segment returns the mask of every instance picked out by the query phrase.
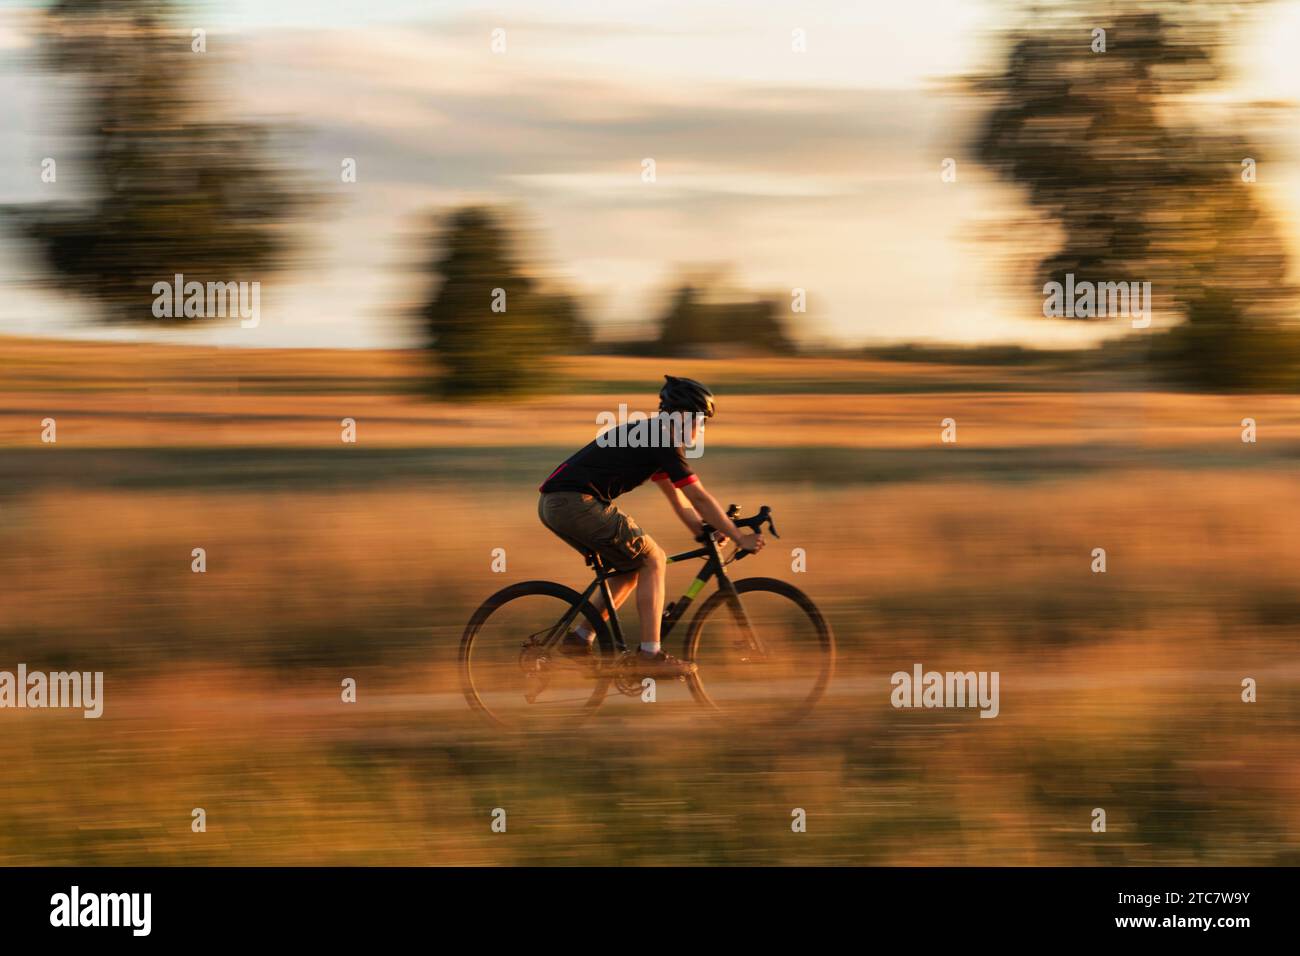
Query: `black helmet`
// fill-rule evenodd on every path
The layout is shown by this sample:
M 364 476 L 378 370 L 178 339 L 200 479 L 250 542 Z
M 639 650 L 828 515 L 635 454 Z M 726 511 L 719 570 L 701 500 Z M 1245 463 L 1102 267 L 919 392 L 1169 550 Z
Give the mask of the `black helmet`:
M 693 379 L 665 375 L 665 382 L 660 392 L 660 410 L 668 412 L 688 412 L 703 415 L 707 418 L 711 418 L 716 410 L 713 395 L 705 385 Z

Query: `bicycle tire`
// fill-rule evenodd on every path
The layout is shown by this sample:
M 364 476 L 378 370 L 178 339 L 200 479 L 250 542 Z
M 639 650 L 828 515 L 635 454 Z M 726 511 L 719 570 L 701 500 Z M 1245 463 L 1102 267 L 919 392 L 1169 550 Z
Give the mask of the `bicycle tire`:
M 598 659 L 606 662 L 614 656 L 613 642 L 607 626 L 589 601 L 582 601 L 582 596 L 571 588 L 549 581 L 524 581 L 509 586 L 488 597 L 472 614 L 462 637 L 459 655 L 459 667 L 463 693 L 471 708 L 494 725 L 513 729 L 514 724 L 492 709 L 482 698 L 474 679 L 473 668 L 474 642 L 492 615 L 512 602 L 528 597 L 551 597 L 572 607 L 582 602 L 580 614 L 596 632 L 596 643 L 593 649 Z M 607 676 L 592 677 L 593 689 L 591 697 L 576 714 L 574 719 L 579 722 L 589 718 L 600 705 L 607 694 L 611 678 Z
M 742 597 L 747 593 L 762 592 L 778 595 L 791 601 L 803 612 L 816 635 L 821 664 L 815 682 L 809 693 L 792 708 L 773 715 L 770 719 L 786 721 L 805 718 L 825 693 L 833 675 L 836 653 L 833 633 L 820 611 L 806 594 L 787 582 L 775 578 L 753 577 L 734 582 L 735 591 Z M 725 590 L 717 590 L 703 603 L 693 617 L 683 643 L 684 659 L 698 662 L 701 638 L 706 624 L 712 615 L 724 608 L 730 596 Z M 707 689 L 707 673 L 702 669 L 687 679 L 687 683 L 695 700 L 719 715 L 726 716 L 726 711 L 710 695 Z

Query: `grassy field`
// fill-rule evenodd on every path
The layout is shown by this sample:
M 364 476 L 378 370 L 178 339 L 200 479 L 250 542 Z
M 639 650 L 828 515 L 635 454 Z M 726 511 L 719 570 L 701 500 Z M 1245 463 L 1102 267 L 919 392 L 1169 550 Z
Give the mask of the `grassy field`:
M 673 362 L 672 368 L 717 384 L 723 408 L 697 468 L 721 499 L 773 506 L 782 538 L 740 571 L 791 579 L 822 606 L 837 633 L 842 658 L 832 693 L 808 721 L 760 734 L 715 723 L 676 690 L 651 707 L 620 698 L 584 727 L 516 737 L 480 725 L 463 704 L 452 664 L 463 623 L 482 598 L 511 581 L 542 577 L 578 585 L 586 569 L 536 523 L 535 484 L 593 433 L 595 412 L 644 402 L 666 363 L 643 359 L 568 360 L 564 394 L 489 405 L 443 404 L 421 397 L 421 361 L 402 353 L 234 351 L 7 340 L 0 348 L 0 668 L 104 670 L 106 714 L 0 709 L 0 863 L 451 863 L 1300 864 L 1300 668 L 1293 648 L 1300 623 L 1297 458 L 1300 448 L 1300 402 L 1291 397 L 1194 395 L 1147 391 L 1105 372 L 814 359 Z M 918 662 L 937 670 L 998 670 L 1002 713 L 993 721 L 966 710 L 893 710 L 888 675 Z M 669 548 L 688 545 L 653 491 L 637 491 L 625 504 Z M 1240 442 L 1244 417 L 1258 421 L 1259 443 Z M 1259 702 L 1241 703 L 1242 678 L 1258 681 Z M 790 832 L 791 809 L 807 810 L 808 833 Z M 342 418 L 357 420 L 357 444 L 340 442 Z M 358 681 L 357 703 L 340 702 L 342 678 Z M 958 442 L 940 442 L 940 421 L 957 420 Z M 58 443 L 40 442 L 44 417 L 56 418 Z M 207 573 L 191 573 L 192 548 L 207 550 Z M 1107 833 L 1090 831 L 1093 808 L 1107 809 Z M 194 807 L 207 811 L 207 833 L 190 832 Z M 791 571 L 791 548 L 806 550 L 807 572 Z M 671 569 L 670 595 L 683 589 L 690 571 Z M 509 815 L 505 835 L 489 828 L 496 807 Z M 492 549 L 506 549 L 507 572 L 491 571 Z M 1089 570 L 1097 547 L 1107 550 L 1107 573 Z

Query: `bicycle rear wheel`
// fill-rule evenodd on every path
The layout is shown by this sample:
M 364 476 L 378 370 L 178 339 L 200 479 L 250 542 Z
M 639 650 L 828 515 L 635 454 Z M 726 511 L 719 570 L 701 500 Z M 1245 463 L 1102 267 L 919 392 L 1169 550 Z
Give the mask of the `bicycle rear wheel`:
M 738 599 L 719 589 L 698 609 L 685 638 L 684 657 L 698 665 L 698 672 L 687 682 L 696 700 L 726 718 L 751 722 L 787 721 L 805 716 L 824 694 L 834 671 L 835 647 L 830 628 L 810 598 L 786 582 L 769 578 L 750 578 L 735 582 Z
M 563 656 L 557 644 L 564 635 L 556 633 L 565 615 L 581 601 L 581 595 L 567 587 L 550 582 L 532 581 L 511 585 L 486 600 L 471 617 L 461 641 L 460 660 L 462 686 L 469 705 L 492 723 L 514 730 L 552 728 L 567 723 L 577 723 L 591 715 L 604 699 L 610 682 L 610 670 L 606 665 L 614 653 L 607 629 L 590 602 L 584 602 L 572 627 L 585 620 L 597 635 L 591 660 L 574 660 Z

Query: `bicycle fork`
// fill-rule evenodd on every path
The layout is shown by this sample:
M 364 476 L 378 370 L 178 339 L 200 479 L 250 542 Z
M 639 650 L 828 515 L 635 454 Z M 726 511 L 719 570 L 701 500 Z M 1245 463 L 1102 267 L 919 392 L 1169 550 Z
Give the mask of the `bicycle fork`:
M 755 630 L 741 601 L 739 593 L 729 578 L 724 574 L 722 558 L 716 543 L 710 536 L 708 544 L 711 554 L 720 592 L 726 595 L 726 603 L 743 638 L 740 649 L 744 650 L 746 645 L 750 654 L 742 659 L 748 661 L 763 661 L 768 657 L 767 649 Z M 703 580 L 697 579 L 693 586 L 695 593 L 703 586 Z M 739 551 L 734 560 L 739 561 L 750 552 Z

